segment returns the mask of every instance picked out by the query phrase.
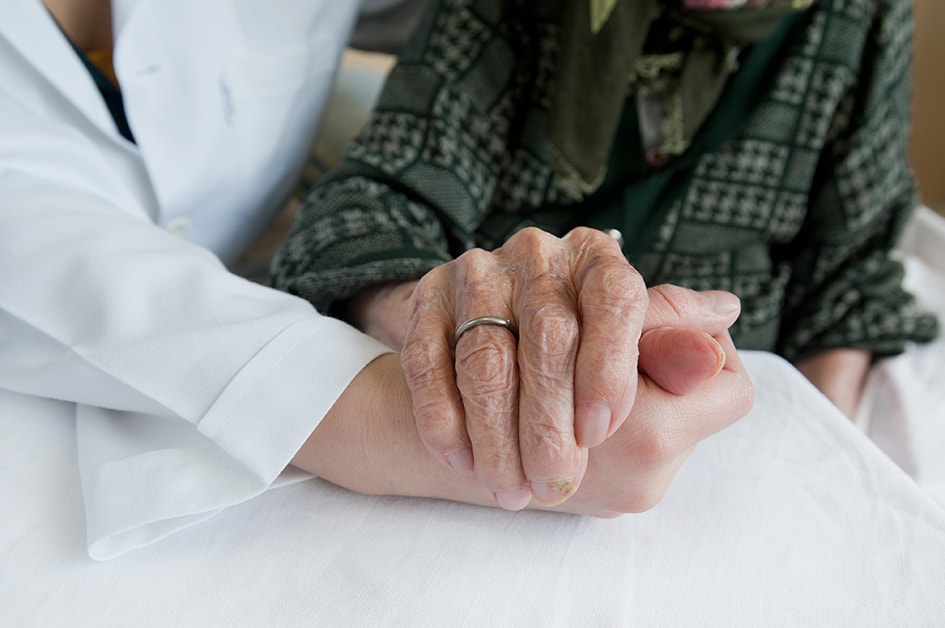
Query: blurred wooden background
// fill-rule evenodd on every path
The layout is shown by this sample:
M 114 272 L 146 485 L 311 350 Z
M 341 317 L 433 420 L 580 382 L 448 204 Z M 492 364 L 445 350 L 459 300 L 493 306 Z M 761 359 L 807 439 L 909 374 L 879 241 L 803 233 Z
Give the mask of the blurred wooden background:
M 924 201 L 945 215 L 945 0 L 914 0 L 916 15 L 915 72 L 912 148 L 911 159 L 917 174 Z

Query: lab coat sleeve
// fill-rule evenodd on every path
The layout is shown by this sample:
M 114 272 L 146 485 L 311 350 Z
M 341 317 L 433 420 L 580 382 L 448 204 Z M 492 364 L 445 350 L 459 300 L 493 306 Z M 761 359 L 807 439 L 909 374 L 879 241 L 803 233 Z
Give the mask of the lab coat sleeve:
M 352 378 L 386 348 L 356 330 L 316 313 L 305 301 L 233 276 L 210 252 L 175 238 L 151 222 L 145 209 L 135 205 L 114 173 L 78 132 L 30 114 L 1 99 L 0 105 L 0 199 L 0 388 L 78 403 L 79 462 L 88 517 L 90 552 L 94 558 L 107 558 L 152 541 L 266 489 L 281 472 Z

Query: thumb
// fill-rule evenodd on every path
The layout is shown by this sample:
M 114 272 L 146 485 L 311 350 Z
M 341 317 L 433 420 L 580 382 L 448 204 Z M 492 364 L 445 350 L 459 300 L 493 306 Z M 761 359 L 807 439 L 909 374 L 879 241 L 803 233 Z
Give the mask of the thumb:
M 721 345 L 708 333 L 676 328 L 663 327 L 648 331 L 641 336 L 639 343 L 639 370 L 668 392 L 684 395 L 695 390 L 705 382 L 719 373 L 725 365 L 726 355 Z

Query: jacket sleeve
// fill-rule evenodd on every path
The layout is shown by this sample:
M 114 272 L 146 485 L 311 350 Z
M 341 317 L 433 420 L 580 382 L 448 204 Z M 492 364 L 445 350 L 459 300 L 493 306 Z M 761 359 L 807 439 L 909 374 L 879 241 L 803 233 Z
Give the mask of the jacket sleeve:
M 501 244 L 501 235 L 491 238 L 488 229 L 523 202 L 542 203 L 552 187 L 552 173 L 540 155 L 546 148 L 540 120 L 520 116 L 536 109 L 521 98 L 543 98 L 548 64 L 542 65 L 531 43 L 538 34 L 534 21 L 507 12 L 522 10 L 516 3 L 493 0 L 464 0 L 460 2 L 436 2 L 421 20 L 386 82 L 370 120 L 358 139 L 347 147 L 343 164 L 314 189 L 301 209 L 293 229 L 272 263 L 271 274 L 274 285 L 311 301 L 321 312 L 372 284 L 414 278 L 474 246 L 490 248 Z M 528 189 L 523 187 L 528 170 Z
M 424 9 L 430 4 L 430 0 L 361 0 L 361 11 L 350 44 L 353 47 L 365 50 L 395 54 L 399 51 L 412 30 L 416 27 Z
M 862 348 L 878 356 L 900 353 L 910 341 L 928 341 L 938 333 L 935 318 L 917 311 L 913 297 L 902 288 L 903 269 L 890 253 L 918 201 L 914 178 L 908 164 L 912 26 L 911 3 L 886 0 L 874 4 L 876 10 L 866 39 L 859 68 L 851 71 L 845 95 L 831 122 L 831 140 L 822 154 L 806 222 L 795 241 L 781 252 L 793 264 L 793 276 L 787 291 L 779 351 L 791 360 L 835 348 Z

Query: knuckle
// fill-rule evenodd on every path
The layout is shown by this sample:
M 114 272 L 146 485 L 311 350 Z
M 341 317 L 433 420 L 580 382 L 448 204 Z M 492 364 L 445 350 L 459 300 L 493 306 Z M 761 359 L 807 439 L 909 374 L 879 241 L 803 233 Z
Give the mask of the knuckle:
M 753 408 L 755 401 L 755 393 L 753 385 L 746 374 L 742 383 L 738 388 L 736 399 L 734 406 L 735 410 L 736 418 L 741 418 L 748 414 Z
M 597 229 L 585 226 L 578 226 L 571 230 L 568 235 L 577 238 L 594 240 L 595 239 L 608 240 L 612 239 L 603 232 Z
M 443 374 L 440 366 L 441 362 L 438 355 L 441 351 L 434 342 L 418 339 L 406 343 L 400 355 L 401 366 L 409 388 L 413 390 L 432 385 L 437 385 Z
M 561 240 L 583 264 L 591 264 L 600 259 L 606 260 L 626 269 L 632 268 L 624 254 L 619 243 L 610 235 L 602 230 L 586 227 L 576 227 Z
M 651 304 L 655 304 L 674 316 L 677 321 L 685 321 L 690 319 L 695 306 L 693 299 L 694 292 L 685 288 L 668 284 L 661 284 L 648 289 L 648 296 Z M 663 321 L 665 325 L 671 321 Z
M 571 432 L 547 421 L 530 421 L 525 424 L 521 437 L 523 453 L 529 456 L 541 467 L 556 466 L 567 456 L 569 451 L 575 446 L 574 438 Z
M 629 264 L 622 265 L 613 261 L 596 258 L 582 270 L 583 277 L 579 277 L 579 283 L 592 289 L 585 288 L 581 294 L 582 306 L 591 306 L 605 308 L 611 308 L 616 312 L 627 311 L 641 301 L 646 303 L 648 299 L 646 285 L 641 275 Z
M 444 453 L 464 442 L 464 434 L 460 432 L 456 425 L 449 420 L 447 415 L 443 410 L 442 404 L 432 401 L 424 403 L 416 401 L 414 405 L 415 422 L 419 436 L 426 447 L 434 451 Z
M 554 242 L 559 242 L 558 238 L 547 232 L 536 227 L 525 227 L 517 232 L 511 237 L 506 242 L 501 249 L 524 247 L 527 249 L 537 246 L 546 246 Z
M 431 335 L 431 331 L 440 326 L 448 327 L 452 319 L 452 295 L 449 289 L 450 282 L 449 275 L 440 267 L 431 271 L 418 282 L 407 301 L 405 312 L 406 334 L 405 343 L 409 341 L 420 342 L 426 341 Z
M 451 263 L 455 265 L 454 276 L 446 281 L 461 283 L 463 296 L 468 300 L 472 300 L 483 294 L 494 293 L 497 274 L 498 261 L 494 253 L 488 252 L 482 249 L 472 249 L 467 251 Z
M 580 338 L 580 328 L 576 313 L 564 305 L 552 303 L 536 303 L 525 310 L 520 318 L 520 337 L 525 343 L 538 349 L 542 358 L 550 358 L 552 362 L 560 362 L 560 358 L 571 357 Z M 547 367 L 545 360 L 538 360 L 542 368 Z M 526 353 L 526 357 L 536 357 Z
M 468 271 L 486 271 L 494 265 L 494 258 L 493 254 L 480 248 L 474 248 L 466 251 L 452 262 L 453 265 L 461 266 Z
M 673 464 L 683 449 L 674 432 L 660 429 L 647 429 L 641 431 L 635 439 L 633 453 L 638 468 L 642 469 L 644 473 L 655 473 Z
M 495 337 L 495 331 L 505 331 L 501 330 L 474 329 L 467 333 L 470 337 L 458 348 L 455 366 L 458 380 L 464 388 L 468 387 L 477 394 L 469 401 L 476 402 L 479 395 L 506 394 L 516 386 L 514 354 Z M 476 337 L 483 338 L 482 342 L 471 343 Z
M 602 230 L 585 226 L 579 226 L 574 228 L 566 234 L 563 240 L 581 248 L 589 246 L 595 247 L 602 246 L 619 249 L 616 240 Z
M 527 227 L 518 232 L 499 249 L 500 253 L 509 260 L 511 268 L 519 273 L 522 279 L 531 282 L 540 282 L 544 278 L 550 278 L 557 281 L 556 270 L 566 262 L 566 256 L 562 255 L 563 247 L 562 241 L 553 235 L 534 227 Z
M 439 303 L 443 298 L 443 287 L 449 283 L 451 274 L 449 264 L 445 264 L 434 268 L 421 277 L 418 281 L 412 292 L 409 302 L 411 310 L 427 307 L 432 303 Z

